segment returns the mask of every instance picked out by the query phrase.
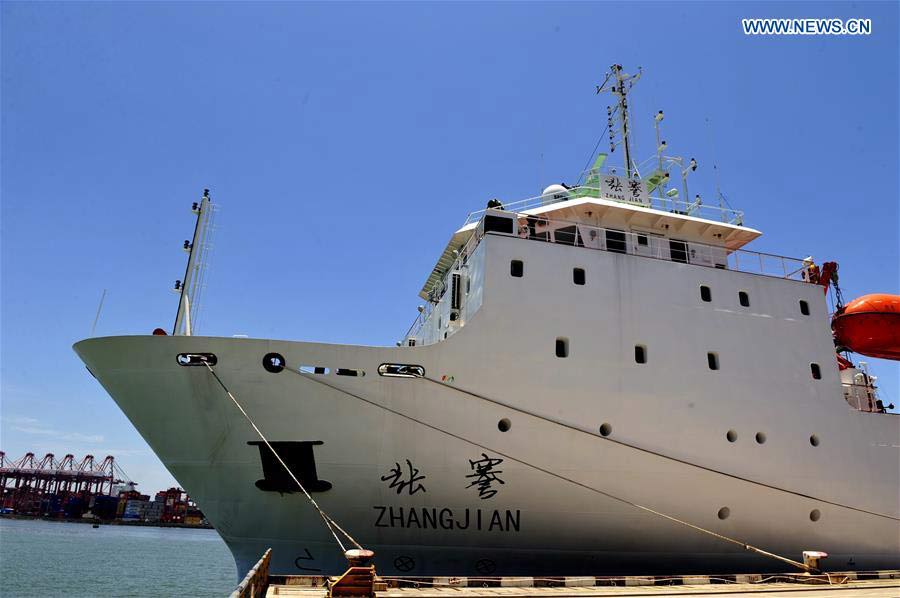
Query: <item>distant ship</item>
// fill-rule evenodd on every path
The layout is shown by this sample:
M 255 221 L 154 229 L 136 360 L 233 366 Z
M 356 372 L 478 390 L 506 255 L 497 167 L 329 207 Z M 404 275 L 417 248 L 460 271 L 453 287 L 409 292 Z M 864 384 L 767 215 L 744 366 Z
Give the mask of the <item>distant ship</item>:
M 473 212 L 453 235 L 424 284 L 418 318 L 398 346 L 373 347 L 261 339 L 204 337 L 191 334 L 212 207 L 208 194 L 193 207 L 198 219 L 187 274 L 177 285 L 181 299 L 173 334 L 91 338 L 73 348 L 223 537 L 243 573 L 271 546 L 273 574 L 337 574 L 347 567 L 343 553 L 288 474 L 224 393 L 227 387 L 317 502 L 375 555 L 379 574 L 412 576 L 547 575 L 777 571 L 791 566 L 741 544 L 798 560 L 805 549 L 829 553 L 821 566 L 837 570 L 897 568 L 900 563 L 900 420 L 880 403 L 872 376 L 846 352 L 856 344 L 875 356 L 899 357 L 892 295 L 838 314 L 834 334 L 825 291 L 836 279 L 834 265 L 745 250 L 760 234 L 719 196 L 712 206 L 688 195 L 688 181 L 697 161 L 668 155 L 664 140 L 647 163 L 634 162 L 627 98 L 637 78 L 615 65 L 599 91 L 615 94 L 608 112 L 611 150 L 624 153 L 624 167 L 611 167 L 602 153 L 576 184 L 549 186 L 540 196 Z M 893 330 L 873 339 L 873 328 Z

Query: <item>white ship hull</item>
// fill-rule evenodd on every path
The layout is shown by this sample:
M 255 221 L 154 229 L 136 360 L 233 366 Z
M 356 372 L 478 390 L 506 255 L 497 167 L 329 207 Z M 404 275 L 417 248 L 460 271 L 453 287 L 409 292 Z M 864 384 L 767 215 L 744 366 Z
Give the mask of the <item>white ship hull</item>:
M 787 565 L 600 494 L 592 488 L 796 560 L 804 549 L 829 552 L 825 565 L 833 569 L 896 568 L 900 563 L 900 417 L 856 411 L 843 400 L 820 287 L 781 279 L 488 235 L 470 262 L 482 296 L 459 330 L 441 342 L 417 347 L 384 348 L 230 338 L 144 336 L 89 339 L 74 349 L 226 540 L 242 573 L 272 546 L 274 574 L 339 574 L 347 564 L 317 514 L 300 494 L 267 489 L 256 435 L 206 368 L 178 365 L 176 354 L 215 353 L 215 371 L 271 441 L 311 442 L 320 489 L 313 495 L 326 511 L 375 554 L 382 575 L 604 574 L 783 570 Z M 381 363 L 420 364 L 429 379 L 386 378 L 377 374 Z M 604 422 L 611 426 L 610 438 L 717 471 L 703 469 L 608 441 L 597 432 Z M 284 355 L 288 369 L 274 374 L 261 367 L 264 354 Z M 754 308 L 740 311 L 727 306 L 740 289 L 750 293 Z M 510 258 L 525 260 L 525 278 L 508 277 Z M 711 284 L 715 301 L 704 305 L 697 298 L 698 284 Z M 587 285 L 571 285 L 572 265 L 587 269 Z M 474 475 L 483 456 L 497 460 L 488 477 Z M 632 353 L 637 342 L 647 346 L 648 364 L 636 365 Z M 300 365 L 329 367 L 329 375 L 295 373 Z M 566 337 L 569 357 L 554 356 L 554 339 Z M 798 298 L 810 303 L 812 317 L 795 314 Z M 808 373 L 810 362 L 822 364 L 822 379 L 813 381 Z M 335 376 L 336 368 L 363 370 L 365 377 Z M 706 354 L 715 350 L 722 368 L 710 372 Z M 503 418 L 511 422 L 508 432 L 497 429 Z

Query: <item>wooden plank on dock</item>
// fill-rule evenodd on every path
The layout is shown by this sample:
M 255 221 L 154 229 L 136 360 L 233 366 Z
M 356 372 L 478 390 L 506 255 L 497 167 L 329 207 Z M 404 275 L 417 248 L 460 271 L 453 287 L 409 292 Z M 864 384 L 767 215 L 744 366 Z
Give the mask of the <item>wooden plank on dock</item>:
M 638 578 L 620 578 L 622 580 L 634 579 L 631 584 L 615 585 L 561 585 L 523 587 L 512 580 L 525 578 L 498 578 L 507 582 L 486 587 L 443 584 L 421 584 L 417 587 L 393 587 L 377 592 L 378 598 L 622 598 L 647 596 L 683 598 L 689 596 L 745 597 L 758 596 L 768 598 L 774 596 L 790 596 L 796 598 L 900 598 L 900 572 L 877 572 L 866 575 L 867 579 L 853 579 L 849 576 L 838 577 L 832 573 L 835 583 L 813 579 L 808 584 L 795 579 L 766 581 L 765 576 L 754 582 L 727 581 L 707 576 L 693 576 L 682 580 L 693 582 L 674 585 L 661 585 L 650 583 L 637 584 Z M 325 598 L 327 590 L 323 587 L 314 587 L 295 584 L 270 584 L 267 597 Z

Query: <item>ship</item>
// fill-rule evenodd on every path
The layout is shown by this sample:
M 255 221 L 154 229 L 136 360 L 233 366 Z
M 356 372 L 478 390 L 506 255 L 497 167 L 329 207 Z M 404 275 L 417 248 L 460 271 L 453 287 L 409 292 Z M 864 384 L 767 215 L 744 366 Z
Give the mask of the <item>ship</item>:
M 670 155 L 660 133 L 663 113 L 656 114 L 657 152 L 641 164 L 634 160 L 628 98 L 640 75 L 614 64 L 598 92 L 613 94 L 606 118 L 610 145 L 573 184 L 551 185 L 536 197 L 513 202 L 490 201 L 455 230 L 425 281 L 415 322 L 395 346 L 364 346 L 193 334 L 213 204 L 208 192 L 193 207 L 197 220 L 185 277 L 175 284 L 180 300 L 173 332 L 85 339 L 73 349 L 177 480 L 191 494 L 230 549 L 241 575 L 270 547 L 275 574 L 329 575 L 346 569 L 345 549 L 353 545 L 373 550 L 379 574 L 402 576 L 462 576 L 711 573 L 791 570 L 804 552 L 817 555 L 824 570 L 870 570 L 900 566 L 900 418 L 879 400 L 874 377 L 847 349 L 856 343 L 877 356 L 897 359 L 896 313 L 882 314 L 883 337 L 836 341 L 829 298 L 837 281 L 836 265 L 747 249 L 760 235 L 720 192 L 711 203 L 687 194 L 697 159 Z M 837 326 L 847 337 L 878 309 L 869 301 L 838 313 Z M 624 155 L 623 165 L 613 167 L 610 155 Z

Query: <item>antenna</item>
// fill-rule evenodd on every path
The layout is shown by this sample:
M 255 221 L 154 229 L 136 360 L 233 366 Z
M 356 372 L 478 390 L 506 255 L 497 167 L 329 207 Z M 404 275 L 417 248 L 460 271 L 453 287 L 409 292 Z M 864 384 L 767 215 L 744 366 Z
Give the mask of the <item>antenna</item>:
M 94 321 L 91 330 L 91 337 L 93 337 L 96 329 L 104 302 L 107 291 L 107 289 L 103 289 L 103 290 L 98 306 Z
M 717 154 L 714 141 L 714 137 L 712 128 L 712 124 L 708 116 L 705 120 L 707 124 L 707 131 L 709 138 L 713 160 L 712 169 L 713 167 L 716 193 L 720 209 L 724 210 L 723 194 L 721 193 L 720 182 L 717 159 Z
M 611 106 L 607 106 L 608 123 L 610 130 L 610 151 L 614 152 L 616 145 L 613 127 L 613 120 L 618 126 L 619 135 L 621 139 L 620 143 L 624 146 L 624 158 L 627 177 L 632 178 L 634 167 L 631 157 L 632 151 L 630 135 L 627 95 L 642 75 L 642 69 L 638 66 L 638 74 L 632 75 L 623 72 L 621 65 L 615 64 L 610 67 L 610 73 L 606 75 L 603 83 L 596 87 L 596 95 L 608 91 L 617 97 L 618 102 L 615 110 Z
M 204 280 L 209 250 L 210 232 L 212 219 L 215 207 L 211 200 L 208 189 L 204 189 L 203 195 L 200 201 L 192 203 L 191 212 L 197 216 L 192 241 L 185 240 L 182 247 L 184 251 L 188 252 L 188 260 L 183 280 L 176 280 L 174 288 L 175 292 L 179 293 L 179 303 L 172 335 L 183 335 L 190 336 L 192 332 L 192 324 L 196 328 L 199 299 L 204 286 Z

